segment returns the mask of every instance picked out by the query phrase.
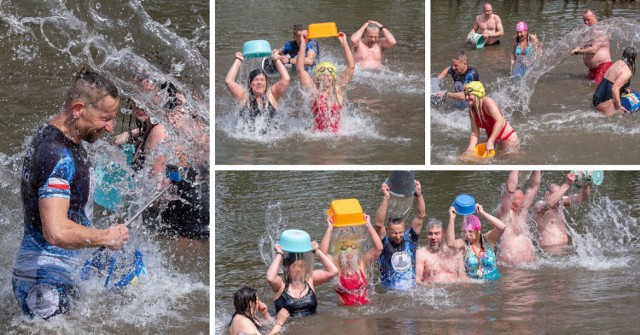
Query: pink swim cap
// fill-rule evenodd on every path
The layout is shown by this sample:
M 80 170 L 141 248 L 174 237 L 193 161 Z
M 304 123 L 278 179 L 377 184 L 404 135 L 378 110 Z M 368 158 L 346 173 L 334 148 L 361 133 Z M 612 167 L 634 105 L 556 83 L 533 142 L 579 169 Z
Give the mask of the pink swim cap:
M 469 215 L 464 217 L 462 224 L 462 228 L 463 230 L 476 231 L 480 231 L 481 229 L 481 225 L 480 221 L 478 217 L 474 215 Z
M 523 31 L 521 32 L 526 32 L 528 31 L 528 27 L 526 23 L 527 22 L 521 21 L 516 24 L 516 31 L 518 32 Z

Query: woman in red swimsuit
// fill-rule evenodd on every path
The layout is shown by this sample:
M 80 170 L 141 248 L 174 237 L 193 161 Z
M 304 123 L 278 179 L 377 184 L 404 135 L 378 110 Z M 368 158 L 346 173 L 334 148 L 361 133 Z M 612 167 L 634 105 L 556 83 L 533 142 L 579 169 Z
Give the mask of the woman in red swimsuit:
M 370 223 L 370 216 L 364 215 L 366 227 L 374 246 L 363 254 L 359 240 L 355 239 L 333 241 L 335 252 L 330 257 L 338 269 L 338 276 L 333 278 L 334 288 L 341 304 L 349 306 L 352 305 L 363 305 L 368 303 L 368 290 L 367 270 L 375 260 L 379 257 L 383 250 L 383 245 L 380 238 Z M 331 217 L 327 218 L 328 227 L 320 246 L 320 248 L 327 256 L 331 240 L 333 229 L 333 222 Z
M 496 103 L 492 98 L 485 96 L 485 91 L 484 87 L 480 81 L 474 81 L 465 85 L 464 93 L 465 99 L 469 105 L 469 115 L 471 126 L 471 134 L 467 151 L 472 153 L 479 140 L 480 134 L 480 128 L 484 129 L 488 137 L 486 144 L 486 151 L 495 150 L 495 145 L 499 144 L 502 149 L 516 149 L 519 145 L 519 139 L 515 131 L 504 118 Z
M 325 61 L 317 63 L 313 70 L 314 78 L 304 70 L 304 62 L 300 61 L 296 61 L 296 71 L 304 88 L 312 94 L 313 104 L 312 108 L 315 122 L 315 130 L 323 132 L 337 132 L 339 128 L 340 116 L 343 106 L 342 104 L 347 85 L 352 79 L 355 67 L 355 61 L 344 33 L 340 31 L 338 38 L 344 51 L 347 67 L 338 78 L 337 68 L 334 64 Z M 297 58 L 305 58 L 306 40 L 303 38 Z

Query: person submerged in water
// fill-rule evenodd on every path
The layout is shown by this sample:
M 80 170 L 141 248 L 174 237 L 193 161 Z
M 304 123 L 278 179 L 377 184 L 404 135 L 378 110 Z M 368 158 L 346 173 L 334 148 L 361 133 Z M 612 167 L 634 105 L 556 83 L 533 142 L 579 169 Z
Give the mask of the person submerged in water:
M 355 66 L 354 58 L 348 44 L 345 33 L 340 32 L 338 37 L 344 52 L 347 67 L 338 78 L 338 71 L 335 65 L 326 61 L 319 62 L 313 69 L 314 79 L 306 72 L 302 61 L 296 62 L 296 70 L 304 89 L 311 93 L 313 104 L 312 108 L 316 131 L 336 133 L 339 129 L 344 96 L 347 86 L 351 81 L 353 77 Z M 300 46 L 300 50 L 304 50 L 306 42 L 304 38 Z M 297 57 L 303 59 L 305 56 L 305 52 L 299 52 Z
M 266 304 L 259 299 L 255 289 L 248 287 L 243 287 L 234 293 L 234 305 L 235 311 L 229 324 L 229 335 L 238 335 L 242 334 L 253 335 L 261 335 L 260 331 L 266 327 L 263 324 L 271 321 L 272 319 L 268 312 Z M 289 315 L 288 311 L 283 308 L 278 313 L 276 319 L 272 328 L 268 334 L 276 334 L 280 333 Z M 259 314 L 263 315 L 260 318 Z
M 466 215 L 462 223 L 463 239 L 455 239 L 455 219 L 457 214 L 454 207 L 450 207 L 449 211 L 450 217 L 449 223 L 447 229 L 447 245 L 451 248 L 464 251 L 464 256 L 465 270 L 468 277 L 472 279 L 494 280 L 498 280 L 500 276 L 497 266 L 497 262 L 494 247 L 506 228 L 505 224 L 499 219 L 485 212 L 480 204 L 476 204 L 476 211 L 492 224 L 495 228 L 484 234 L 481 233 L 481 224 L 479 218 L 474 215 Z
M 261 69 L 256 69 L 250 72 L 246 88 L 236 82 L 236 77 L 243 62 L 244 58 L 241 52 L 235 53 L 235 59 L 225 79 L 225 83 L 230 92 L 241 107 L 240 116 L 250 121 L 253 129 L 255 121 L 258 116 L 262 116 L 267 121 L 267 128 L 274 126 L 272 122 L 278 108 L 278 102 L 280 98 L 286 90 L 290 81 L 290 77 L 288 72 L 280 59 L 278 49 L 273 49 L 271 57 L 280 76 L 279 82 L 269 87 L 266 73 Z
M 631 47 L 626 47 L 623 52 L 622 59 L 615 62 L 606 72 L 603 79 L 597 87 L 593 95 L 592 102 L 595 107 L 606 116 L 610 116 L 615 114 L 619 111 L 621 113 L 630 113 L 621 103 L 621 96 L 630 92 L 629 88 L 631 77 L 635 75 L 635 61 L 637 54 L 636 50 Z
M 320 285 L 329 281 L 339 272 L 335 265 L 323 251 L 319 249 L 317 242 L 313 241 L 311 244 L 313 252 L 318 258 L 325 269 L 308 271 L 308 267 L 313 268 L 313 260 L 300 253 L 287 253 L 286 257 L 279 243 L 274 246 L 276 254 L 267 272 L 266 277 L 268 283 L 274 293 L 274 302 L 277 313 L 283 308 L 288 310 L 292 317 L 308 316 L 314 314 L 316 310 L 318 302 L 316 294 L 316 288 Z M 278 270 L 281 262 L 284 269 L 284 277 L 278 276 Z
M 513 37 L 513 47 L 511 53 L 511 66 L 510 71 L 513 76 L 523 76 L 527 68 L 531 65 L 532 59 L 532 53 L 538 46 L 539 41 L 535 34 L 529 34 L 527 25 L 525 21 L 521 21 L 516 24 L 516 33 Z
M 327 217 L 327 221 L 328 227 L 322 240 L 320 249 L 326 254 L 328 254 L 330 244 L 334 243 L 338 245 L 334 256 L 328 255 L 338 268 L 339 274 L 336 278 L 334 288 L 341 304 L 349 306 L 352 305 L 362 305 L 368 303 L 368 269 L 379 256 L 383 249 L 382 242 L 371 224 L 369 215 L 364 215 L 366 228 L 373 243 L 373 247 L 363 253 L 360 242 L 356 239 L 332 241 L 333 221 L 331 216 Z
M 475 81 L 465 85 L 464 94 L 469 106 L 469 115 L 471 127 L 471 134 L 466 153 L 473 153 L 475 147 L 478 143 L 480 136 L 480 128 L 485 129 L 488 138 L 486 144 L 486 151 L 496 150 L 496 144 L 500 144 L 502 148 L 509 149 L 517 149 L 519 145 L 519 138 L 512 126 L 505 120 L 496 103 L 493 99 L 485 95 L 485 89 L 481 82 Z

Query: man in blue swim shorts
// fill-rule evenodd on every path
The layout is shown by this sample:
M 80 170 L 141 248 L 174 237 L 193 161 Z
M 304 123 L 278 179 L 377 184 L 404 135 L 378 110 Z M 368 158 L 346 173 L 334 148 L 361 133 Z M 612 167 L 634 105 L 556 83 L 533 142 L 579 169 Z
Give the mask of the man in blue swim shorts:
M 279 49 L 280 59 L 284 65 L 290 65 L 294 70 L 297 59 L 297 55 L 299 51 L 301 42 L 306 36 L 308 34 L 303 25 L 295 24 L 293 27 L 293 40 L 286 42 L 280 50 Z M 319 48 L 317 42 L 314 40 L 310 40 L 306 42 L 305 52 L 305 71 L 310 72 L 315 67 L 317 58 L 319 57 Z
M 94 180 L 91 175 L 91 166 L 86 152 L 82 145 L 82 140 L 93 144 L 102 135 L 113 130 L 114 119 L 119 107 L 118 89 L 112 82 L 99 73 L 83 68 L 75 75 L 75 80 L 66 97 L 62 111 L 45 124 L 38 128 L 26 153 L 24 161 L 21 187 L 24 212 L 24 235 L 15 259 L 12 282 L 15 296 L 24 314 L 32 318 L 46 318 L 69 311 L 71 301 L 78 291 L 77 287 L 78 271 L 82 263 L 80 249 L 104 247 L 114 250 L 121 249 L 129 237 L 128 229 L 123 224 L 115 224 L 106 229 L 95 229 L 92 223 Z
M 446 67 L 437 77 L 441 81 L 449 75 L 450 75 L 454 82 L 454 92 L 442 91 L 436 93 L 436 96 L 442 98 L 444 97 L 456 100 L 456 108 L 466 108 L 467 106 L 463 90 L 465 85 L 473 81 L 479 81 L 479 75 L 477 71 L 474 67 L 468 66 L 467 57 L 462 50 L 460 52 L 453 56 L 451 66 Z
M 415 286 L 416 280 L 416 251 L 419 234 L 420 234 L 426 214 L 425 202 L 423 197 L 420 183 L 416 179 L 414 192 L 416 207 L 416 215 L 407 231 L 405 228 L 404 218 L 400 217 L 391 216 L 387 226 L 385 226 L 386 213 L 391 195 L 389 186 L 385 183 L 382 184 L 383 199 L 377 211 L 375 228 L 383 244 L 383 251 L 379 258 L 380 279 L 382 286 L 388 289 L 407 290 Z

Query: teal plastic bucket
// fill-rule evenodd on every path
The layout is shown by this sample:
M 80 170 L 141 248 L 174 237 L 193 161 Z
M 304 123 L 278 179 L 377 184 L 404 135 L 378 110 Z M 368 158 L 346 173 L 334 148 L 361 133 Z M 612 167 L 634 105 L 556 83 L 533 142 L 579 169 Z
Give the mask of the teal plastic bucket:
M 310 235 L 306 232 L 302 230 L 294 229 L 290 229 L 282 232 L 278 241 L 283 251 L 294 253 L 302 253 L 312 251 Z
M 271 47 L 268 41 L 264 40 L 251 40 L 253 41 L 248 41 L 243 44 L 242 54 L 246 58 L 258 58 L 265 57 L 271 55 L 272 51 Z

